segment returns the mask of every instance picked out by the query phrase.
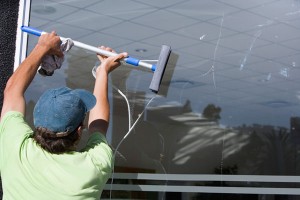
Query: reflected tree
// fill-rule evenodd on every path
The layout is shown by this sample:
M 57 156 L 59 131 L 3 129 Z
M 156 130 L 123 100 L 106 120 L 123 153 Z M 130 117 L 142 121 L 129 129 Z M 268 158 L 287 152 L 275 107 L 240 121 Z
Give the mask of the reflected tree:
M 217 121 L 220 119 L 221 119 L 220 114 L 222 110 L 220 107 L 216 106 L 213 104 L 208 104 L 204 109 L 202 113 L 203 117 L 204 117 L 210 120 Z

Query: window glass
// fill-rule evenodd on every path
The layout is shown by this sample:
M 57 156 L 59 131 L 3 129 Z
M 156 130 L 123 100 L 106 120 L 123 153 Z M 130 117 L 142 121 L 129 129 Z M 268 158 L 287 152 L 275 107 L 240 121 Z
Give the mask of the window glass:
M 300 85 L 300 2 L 296 0 L 279 1 L 275 0 L 230 1 L 226 0 L 179 0 L 167 1 L 126 0 L 106 1 L 92 0 L 82 1 L 32 0 L 30 15 L 30 26 L 49 32 L 55 30 L 59 35 L 93 46 L 110 46 L 118 52 L 127 51 L 131 56 L 152 64 L 157 62 L 163 44 L 170 46 L 172 50 L 161 84 L 160 90 L 157 95 L 148 89 L 154 73 L 147 69 L 124 64 L 111 74 L 109 84 L 111 111 L 111 123 L 109 128 L 108 139 L 115 151 L 115 162 L 114 173 L 103 194 L 103 198 L 168 199 L 273 199 L 296 199 L 300 193 L 299 186 L 300 165 L 299 161 L 300 139 Z M 28 110 L 27 119 L 32 123 L 32 109 L 39 96 L 48 88 L 63 86 L 92 90 L 94 81 L 92 70 L 98 63 L 95 53 L 75 46 L 65 56 L 65 60 L 61 69 L 55 71 L 53 77 L 45 77 L 37 75 L 26 94 Z M 29 53 L 39 38 L 30 34 L 27 52 Z

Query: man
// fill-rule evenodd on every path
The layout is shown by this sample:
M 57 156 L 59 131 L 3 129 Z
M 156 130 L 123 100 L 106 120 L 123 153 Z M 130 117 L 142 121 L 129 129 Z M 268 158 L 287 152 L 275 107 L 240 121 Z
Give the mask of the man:
M 49 55 L 64 56 L 59 47 L 61 42 L 56 32 L 41 35 L 37 44 L 30 54 L 21 64 L 8 81 L 4 93 L 4 98 L 0 126 L 0 168 L 3 190 L 3 199 L 40 199 L 56 199 L 60 200 L 69 199 L 99 199 L 104 186 L 110 175 L 113 164 L 112 151 L 107 144 L 105 137 L 109 121 L 109 106 L 107 90 L 108 84 L 108 74 L 120 65 L 119 61 L 127 56 L 126 52 L 113 57 L 106 57 L 97 55 L 101 63 L 96 72 L 96 78 L 93 95 L 85 90 L 76 89 L 72 90 L 66 87 L 48 90 L 41 96 L 34 109 L 34 122 L 35 130 L 33 131 L 24 120 L 25 106 L 24 93 L 34 77 L 43 57 Z M 76 145 L 80 139 L 82 132 L 85 115 L 89 110 L 88 130 L 90 134 L 86 148 L 81 152 L 75 151 Z M 111 52 L 112 49 L 105 47 L 100 47 Z

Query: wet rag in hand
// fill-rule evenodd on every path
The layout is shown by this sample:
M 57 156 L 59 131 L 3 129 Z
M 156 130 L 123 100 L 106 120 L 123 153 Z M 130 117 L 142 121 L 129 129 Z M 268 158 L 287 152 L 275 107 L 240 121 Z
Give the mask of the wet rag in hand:
M 40 74 L 44 76 L 51 76 L 53 75 L 55 70 L 60 68 L 61 67 L 64 60 L 64 57 L 60 57 L 53 55 L 46 55 L 43 59 L 41 63 L 41 65 L 38 71 L 39 73 Z M 72 40 L 73 39 L 68 38 L 64 40 L 63 40 L 60 48 L 63 53 L 67 52 L 71 49 L 74 44 Z

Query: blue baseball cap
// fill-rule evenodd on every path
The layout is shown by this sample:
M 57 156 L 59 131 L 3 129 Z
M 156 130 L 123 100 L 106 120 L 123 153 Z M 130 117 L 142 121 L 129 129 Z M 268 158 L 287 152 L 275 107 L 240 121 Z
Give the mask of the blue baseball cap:
M 63 87 L 55 89 L 50 89 L 43 93 L 36 104 L 33 112 L 34 122 L 34 127 L 42 127 L 54 132 L 56 137 L 61 137 L 67 135 L 75 130 L 84 120 L 86 113 L 94 107 L 96 103 L 96 99 L 94 95 L 88 91 L 83 89 L 75 89 L 73 90 L 67 87 Z

